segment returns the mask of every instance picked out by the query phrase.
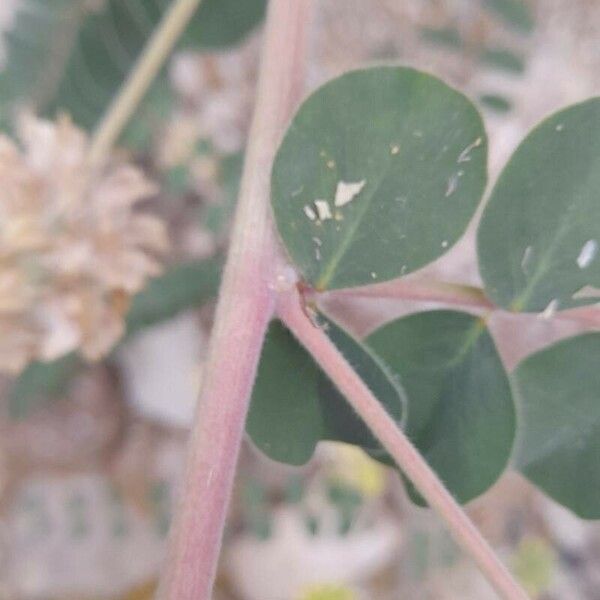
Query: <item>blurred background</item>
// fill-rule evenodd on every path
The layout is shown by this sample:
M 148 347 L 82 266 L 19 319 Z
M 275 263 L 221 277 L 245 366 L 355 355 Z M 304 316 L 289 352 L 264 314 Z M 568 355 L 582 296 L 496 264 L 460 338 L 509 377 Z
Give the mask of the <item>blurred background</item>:
M 0 277 L 0 600 L 151 599 L 160 569 L 211 326 L 215 297 L 238 185 L 254 96 L 264 2 L 246 0 L 227 23 L 207 17 L 182 43 L 123 136 L 112 167 L 82 206 L 77 199 L 87 138 L 77 127 L 92 129 L 142 47 L 166 3 L 159 0 L 2 0 L 0 7 L 0 121 L 8 136 L 0 139 L 0 264 L 7 274 Z M 214 600 L 293 600 L 492 599 L 496 596 L 451 541 L 435 515 L 411 505 L 396 474 L 371 461 L 359 450 L 339 444 L 322 444 L 310 464 L 295 469 L 272 463 L 245 441 Z M 369 63 L 401 63 L 429 71 L 464 91 L 481 108 L 490 140 L 490 172 L 492 180 L 529 129 L 550 112 L 600 92 L 600 4 L 595 0 L 317 0 L 311 36 L 307 90 L 346 70 Z M 577 519 L 509 471 L 492 490 L 469 505 L 470 514 L 536 600 L 600 600 L 600 525 Z M 534 318 L 498 316 L 491 325 L 508 368 L 531 351 L 579 329 Z M 386 319 L 424 307 L 406 302 L 363 300 L 340 302 L 331 308 L 355 333 L 364 334 Z M 471 232 L 448 255 L 426 269 L 448 281 L 479 284 Z M 34 118 L 34 113 L 60 117 L 51 123 Z

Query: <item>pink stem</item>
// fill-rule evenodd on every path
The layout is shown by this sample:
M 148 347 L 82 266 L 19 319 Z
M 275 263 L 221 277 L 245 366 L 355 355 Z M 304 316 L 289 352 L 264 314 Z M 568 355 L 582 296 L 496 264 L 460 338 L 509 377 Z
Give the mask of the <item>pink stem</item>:
M 409 277 L 362 287 L 342 289 L 317 294 L 325 298 L 380 298 L 428 302 L 467 307 L 488 311 L 504 311 L 486 297 L 484 291 L 480 288 L 473 286 L 457 284 L 415 277 Z M 597 306 L 588 306 L 558 312 L 547 318 L 563 321 L 575 322 L 591 329 L 600 329 L 600 311 Z
M 223 532 L 249 400 L 266 328 L 274 313 L 275 295 L 273 289 L 278 251 L 270 215 L 270 171 L 276 148 L 302 88 L 306 44 L 305 35 L 309 18 L 310 0 L 272 0 L 269 7 L 255 112 L 251 130 L 234 229 L 220 295 L 202 389 L 190 443 L 183 488 L 171 534 L 169 553 L 158 597 L 175 600 L 210 600 L 217 566 Z
M 554 317 L 560 319 L 574 321 L 579 323 L 591 329 L 596 329 L 600 328 L 600 311 L 597 306 L 592 305 L 585 307 L 566 310 L 558 312 Z
M 444 520 L 455 539 L 474 560 L 502 599 L 509 600 L 527 600 L 528 596 L 497 557 L 463 510 L 450 494 L 424 459 L 389 415 L 325 333 L 313 324 L 301 308 L 301 302 L 297 293 L 291 292 L 280 296 L 277 309 L 279 317 L 316 360 L 320 366 L 336 385 L 350 404 L 379 440 L 430 505 Z
M 482 289 L 476 287 L 413 277 L 408 277 L 376 284 L 354 288 L 349 288 L 323 293 L 333 297 L 352 297 L 395 298 L 413 301 L 433 302 L 465 306 L 484 309 L 495 309 L 494 303 L 487 299 Z

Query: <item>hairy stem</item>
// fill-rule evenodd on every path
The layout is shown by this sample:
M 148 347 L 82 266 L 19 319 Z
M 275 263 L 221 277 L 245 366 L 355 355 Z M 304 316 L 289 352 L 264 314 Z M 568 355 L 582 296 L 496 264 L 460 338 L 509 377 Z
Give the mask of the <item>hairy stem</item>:
M 249 400 L 266 328 L 273 315 L 275 304 L 274 284 L 279 253 L 270 216 L 270 171 L 276 148 L 299 95 L 303 79 L 305 50 L 305 36 L 311 0 L 272 0 L 269 7 L 255 110 L 228 259 L 225 270 L 194 428 L 192 434 L 182 493 L 171 534 L 169 555 L 158 597 L 176 600 L 210 600 L 222 536 Z
M 89 162 L 92 167 L 97 167 L 101 166 L 124 128 L 130 119 L 163 66 L 174 46 L 198 7 L 202 0 L 174 0 L 160 24 L 155 31 L 120 92 L 111 104 L 106 114 L 96 130 L 91 143 L 89 154 Z
M 332 380 L 354 409 L 376 436 L 433 509 L 441 516 L 458 544 L 471 556 L 490 583 L 504 600 L 527 600 L 528 596 L 511 575 L 475 527 L 461 507 L 454 499 L 421 455 L 363 382 L 326 334 L 312 323 L 303 311 L 298 293 L 294 291 L 279 297 L 277 312 L 282 321 L 313 356 L 322 369 Z

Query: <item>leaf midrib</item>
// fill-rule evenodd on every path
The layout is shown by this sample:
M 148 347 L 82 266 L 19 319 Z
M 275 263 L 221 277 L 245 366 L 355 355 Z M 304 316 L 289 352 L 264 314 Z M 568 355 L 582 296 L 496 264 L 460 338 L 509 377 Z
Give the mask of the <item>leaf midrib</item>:
M 393 158 L 389 155 L 385 165 L 378 177 L 371 193 L 362 197 L 360 206 L 362 207 L 357 217 L 347 231 L 348 232 L 337 247 L 336 251 L 326 266 L 316 283 L 315 288 L 319 291 L 324 291 L 328 286 L 336 271 L 339 264 L 348 251 L 351 246 L 356 234 L 372 204 L 373 199 L 378 193 L 387 176 L 387 172 Z
M 315 289 L 319 291 L 323 291 L 327 289 L 334 275 L 339 264 L 351 247 L 354 235 L 361 225 L 364 218 L 371 206 L 372 201 L 379 191 L 381 186 L 387 177 L 388 169 L 393 160 L 398 158 L 401 154 L 397 156 L 388 154 L 386 164 L 377 178 L 372 193 L 362 199 L 364 205 L 358 217 L 349 230 L 349 235 L 339 245 L 335 253 L 329 262 L 325 267 L 321 275 L 315 285 Z M 406 115 L 412 115 L 414 102 L 420 97 L 421 86 L 422 80 L 413 78 L 411 84 L 410 96 L 407 102 L 406 111 Z M 410 120 L 410 117 L 402 121 L 400 129 L 401 131 L 400 139 L 404 139 L 407 131 Z

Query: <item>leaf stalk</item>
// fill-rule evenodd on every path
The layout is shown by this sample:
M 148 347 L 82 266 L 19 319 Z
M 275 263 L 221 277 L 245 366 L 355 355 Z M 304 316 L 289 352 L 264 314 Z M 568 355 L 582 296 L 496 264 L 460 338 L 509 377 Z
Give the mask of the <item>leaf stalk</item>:
M 278 298 L 277 314 L 298 340 L 311 354 L 354 409 L 376 436 L 433 509 L 441 516 L 455 540 L 474 561 L 503 600 L 527 600 L 528 596 L 503 564 L 463 510 L 398 425 L 390 416 L 322 329 L 315 326 L 302 310 L 301 299 L 297 293 L 289 293 Z
M 488 313 L 502 311 L 508 314 L 536 314 L 534 313 L 518 313 L 507 311 L 495 305 L 485 294 L 483 289 L 475 286 L 453 283 L 420 277 L 408 277 L 357 288 L 348 288 L 317 293 L 313 295 L 324 300 L 348 298 L 396 299 L 401 300 L 437 303 L 441 304 L 468 307 Z M 548 320 L 568 321 L 578 323 L 589 329 L 600 329 L 600 305 L 597 304 L 555 312 Z

